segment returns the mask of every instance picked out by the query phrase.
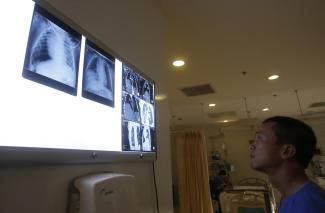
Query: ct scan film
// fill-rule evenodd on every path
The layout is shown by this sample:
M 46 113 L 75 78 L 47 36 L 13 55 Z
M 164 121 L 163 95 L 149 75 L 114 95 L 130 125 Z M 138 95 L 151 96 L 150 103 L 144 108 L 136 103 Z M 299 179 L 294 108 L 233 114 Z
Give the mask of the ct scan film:
M 83 79 L 83 83 L 82 96 L 86 98 L 109 106 L 114 107 L 114 98 L 115 64 L 115 60 L 113 56 L 111 56 L 91 42 L 87 39 L 85 47 L 84 66 Z
M 123 121 L 122 126 L 122 143 L 125 150 L 136 151 L 140 151 L 141 149 L 140 127 L 140 125 L 141 124 L 130 121 Z
M 124 64 L 123 63 L 122 70 L 122 151 L 133 151 L 156 152 L 156 136 L 154 96 L 154 84 L 150 81 L 140 75 L 131 68 Z
M 63 23 L 40 7 L 36 5 L 35 6 L 30 30 L 23 71 L 23 76 L 26 78 L 48 86 L 68 93 L 73 95 L 77 95 L 77 84 L 78 74 L 81 43 L 81 35 Z
M 122 110 L 123 118 L 126 120 L 132 121 L 140 123 L 141 121 L 139 102 L 139 99 L 134 96 L 123 91 L 122 94 Z

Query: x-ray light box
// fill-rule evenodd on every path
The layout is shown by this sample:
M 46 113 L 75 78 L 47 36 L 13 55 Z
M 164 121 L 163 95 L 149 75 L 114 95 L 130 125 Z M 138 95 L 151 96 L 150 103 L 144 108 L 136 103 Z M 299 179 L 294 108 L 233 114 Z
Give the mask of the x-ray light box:
M 60 19 L 38 6 L 31 0 L 22 1 L 18 0 L 6 1 L 0 9 L 0 24 L 7 33 L 1 33 L 2 50 L 0 54 L 2 74 L 0 81 L 0 95 L 1 99 L 0 118 L 0 145 L 1 159 L 27 158 L 32 155 L 36 160 L 45 156 L 52 156 L 54 160 L 58 158 L 73 162 L 88 162 L 87 158 L 105 161 L 111 157 L 128 156 L 122 159 L 131 159 L 135 157 L 145 159 L 154 159 L 156 150 L 156 127 L 155 122 L 154 83 L 129 65 L 124 63 L 94 44 L 93 38 L 83 37 L 84 33 L 74 29 Z M 77 156 L 73 159 L 66 155 Z

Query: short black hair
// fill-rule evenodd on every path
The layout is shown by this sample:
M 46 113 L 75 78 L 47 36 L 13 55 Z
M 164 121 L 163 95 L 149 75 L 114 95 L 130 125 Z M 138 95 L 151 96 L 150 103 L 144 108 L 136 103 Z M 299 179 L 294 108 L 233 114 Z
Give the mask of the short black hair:
M 315 152 L 317 140 L 314 132 L 310 126 L 303 122 L 299 120 L 293 118 L 282 116 L 274 116 L 264 120 L 263 123 L 273 123 L 275 124 L 273 128 L 277 139 L 277 143 L 282 144 L 290 144 L 294 145 L 296 149 L 296 153 L 295 158 L 297 161 L 304 169 L 307 168 L 309 163 Z

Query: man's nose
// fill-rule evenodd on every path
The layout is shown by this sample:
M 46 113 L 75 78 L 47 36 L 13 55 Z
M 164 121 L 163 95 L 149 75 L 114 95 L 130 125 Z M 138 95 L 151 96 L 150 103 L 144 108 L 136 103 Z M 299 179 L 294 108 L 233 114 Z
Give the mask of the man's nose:
M 249 150 L 250 148 L 250 152 L 251 151 L 255 150 L 255 145 L 251 144 Z

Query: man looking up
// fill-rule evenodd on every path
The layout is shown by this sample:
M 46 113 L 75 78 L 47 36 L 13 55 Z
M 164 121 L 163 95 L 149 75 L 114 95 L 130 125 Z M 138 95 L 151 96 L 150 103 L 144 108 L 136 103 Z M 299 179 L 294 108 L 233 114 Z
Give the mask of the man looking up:
M 305 171 L 314 153 L 316 146 L 316 138 L 314 133 L 310 126 L 298 120 L 292 118 L 280 116 L 276 116 L 264 120 L 260 129 L 256 134 L 255 142 L 251 144 L 250 148 L 251 152 L 250 155 L 252 168 L 268 175 L 269 179 L 273 186 L 279 190 L 283 198 L 279 213 L 325 213 L 325 191 L 308 178 Z

